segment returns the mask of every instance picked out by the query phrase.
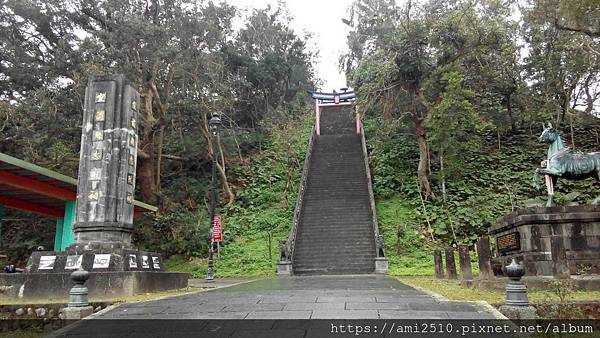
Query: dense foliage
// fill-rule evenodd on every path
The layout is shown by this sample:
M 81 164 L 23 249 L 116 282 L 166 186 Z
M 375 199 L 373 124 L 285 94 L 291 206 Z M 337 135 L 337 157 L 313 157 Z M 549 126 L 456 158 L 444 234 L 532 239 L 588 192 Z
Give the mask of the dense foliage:
M 576 150 L 595 151 L 599 145 L 597 140 L 599 87 L 600 41 L 596 24 L 600 18 L 600 7 L 597 1 L 577 3 L 557 0 L 533 0 L 525 2 L 506 2 L 490 0 L 424 1 L 358 0 L 353 3 L 347 24 L 351 26 L 347 54 L 341 59 L 348 76 L 357 91 L 361 110 L 367 114 L 366 127 L 376 194 L 383 214 L 388 206 L 400 215 L 391 228 L 383 221 L 389 251 L 401 252 L 405 247 L 420 248 L 410 242 L 417 238 L 434 245 L 458 243 L 471 243 L 500 217 L 515 208 L 544 204 L 531 185 L 533 171 L 545 157 L 547 146 L 536 143 L 543 122 L 551 121 L 561 129 L 567 144 Z M 591 180 L 580 182 L 559 180 L 557 196 L 561 203 L 589 203 L 599 192 Z

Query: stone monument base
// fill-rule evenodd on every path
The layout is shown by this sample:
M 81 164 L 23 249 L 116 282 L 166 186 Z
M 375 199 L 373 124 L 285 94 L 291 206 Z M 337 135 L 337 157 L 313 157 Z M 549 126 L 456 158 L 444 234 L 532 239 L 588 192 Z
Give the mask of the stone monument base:
M 146 271 L 115 271 L 111 272 L 91 272 L 89 278 L 85 284 L 88 288 L 90 298 L 99 299 L 108 299 L 145 293 L 184 288 L 188 286 L 188 274 L 176 272 Z M 0 297 L 13 299 L 18 298 L 34 300 L 49 300 L 64 301 L 68 300 L 70 288 L 74 285 L 70 277 L 71 272 L 60 272 L 58 273 L 22 273 L 0 274 L 0 283 L 6 290 Z
M 277 274 L 287 276 L 292 275 L 292 264 L 290 261 L 286 261 L 282 262 L 280 260 L 277 265 Z
M 4 298 L 53 299 L 57 300 L 68 299 L 69 291 L 73 284 L 70 274 L 80 268 L 90 272 L 90 279 L 84 284 L 88 287 L 90 297 L 104 299 L 187 287 L 188 273 L 166 272 L 160 254 L 123 248 L 87 250 L 77 250 L 72 248 L 65 252 L 41 251 L 33 252 L 29 259 L 24 273 L 0 274 L 0 288 L 5 290 L 0 296 Z
M 552 257 L 552 238 L 558 239 L 566 254 L 566 273 L 573 275 L 578 274 L 585 270 L 587 274 L 600 274 L 600 206 L 566 206 L 545 208 L 541 207 L 527 208 L 516 210 L 507 215 L 490 228 L 489 233 L 495 238 L 496 246 L 496 256 L 491 260 L 495 276 L 503 276 L 501 268 L 510 263 L 513 258 L 524 265 L 526 276 L 551 276 L 556 274 L 556 259 Z

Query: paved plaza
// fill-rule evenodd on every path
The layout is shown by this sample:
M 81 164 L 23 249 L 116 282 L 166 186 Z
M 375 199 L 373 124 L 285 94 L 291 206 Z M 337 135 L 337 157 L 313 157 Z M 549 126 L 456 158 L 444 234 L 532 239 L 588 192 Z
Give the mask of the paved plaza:
M 439 301 L 431 296 L 406 285 L 391 277 L 376 275 L 355 275 L 351 276 L 315 276 L 263 279 L 215 290 L 153 301 L 124 304 L 99 316 L 98 318 L 125 319 L 414 319 L 475 319 L 492 318 L 484 310 L 471 303 L 444 301 Z
M 486 319 L 494 317 L 478 304 L 440 300 L 404 284 L 391 277 L 380 275 L 353 275 L 349 276 L 321 276 L 274 278 L 262 279 L 213 290 L 152 301 L 123 304 L 98 314 L 93 319 L 82 321 L 69 330 L 63 330 L 60 336 L 84 336 L 92 330 L 97 334 L 109 336 L 122 335 L 133 335 L 162 337 L 161 331 L 172 322 L 178 323 L 173 330 L 169 329 L 171 336 L 205 330 L 225 336 L 234 336 L 255 331 L 246 328 L 221 331 L 226 325 L 217 325 L 217 329 L 210 329 L 210 321 L 193 321 L 188 319 L 216 320 L 223 319 L 239 319 L 237 326 L 252 323 L 253 328 L 268 329 L 255 336 L 306 337 L 306 332 L 301 329 L 294 328 L 292 323 L 311 323 L 322 326 L 327 331 L 333 320 L 414 319 Z M 275 319 L 324 319 L 330 321 L 280 321 L 292 326 L 280 332 L 272 326 Z

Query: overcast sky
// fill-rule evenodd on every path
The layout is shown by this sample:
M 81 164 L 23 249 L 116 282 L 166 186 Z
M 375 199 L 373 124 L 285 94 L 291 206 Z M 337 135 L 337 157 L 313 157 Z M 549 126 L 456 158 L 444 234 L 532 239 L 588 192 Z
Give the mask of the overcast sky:
M 340 20 L 347 16 L 347 9 L 352 4 L 352 0 L 283 0 L 286 4 L 290 14 L 294 18 L 292 24 L 293 29 L 301 36 L 305 30 L 314 34 L 309 48 L 319 50 L 319 57 L 314 65 L 316 76 L 323 80 L 322 90 L 329 92 L 346 86 L 345 76 L 339 72 L 338 68 L 340 54 L 346 49 L 346 38 L 350 28 Z M 224 1 L 240 8 L 265 8 L 269 3 L 274 10 L 277 5 L 277 0 L 226 0 Z

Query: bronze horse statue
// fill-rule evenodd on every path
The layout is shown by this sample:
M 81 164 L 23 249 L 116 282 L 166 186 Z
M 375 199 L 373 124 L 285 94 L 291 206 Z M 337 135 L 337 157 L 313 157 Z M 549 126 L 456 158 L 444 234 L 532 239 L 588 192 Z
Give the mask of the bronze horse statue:
M 600 181 L 600 152 L 586 153 L 575 151 L 565 146 L 559 132 L 553 127 L 551 123 L 547 124 L 539 138 L 539 142 L 550 144 L 547 155 L 547 159 L 541 162 L 542 167 L 535 170 L 534 182 L 537 189 L 539 189 L 539 183 L 538 178 L 540 173 L 546 175 L 546 182 L 548 193 L 547 207 L 553 206 L 554 186 L 557 182 L 558 178 L 563 178 L 571 180 L 581 180 L 589 177 L 593 177 Z M 600 195 L 592 202 L 597 205 L 600 201 Z

